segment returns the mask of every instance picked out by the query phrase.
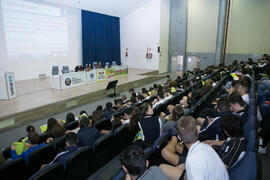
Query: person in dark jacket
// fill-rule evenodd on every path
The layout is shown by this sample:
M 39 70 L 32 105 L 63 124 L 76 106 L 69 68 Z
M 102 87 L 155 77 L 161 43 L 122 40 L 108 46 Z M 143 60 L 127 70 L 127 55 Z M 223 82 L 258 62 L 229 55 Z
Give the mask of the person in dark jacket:
M 113 105 L 111 102 L 107 102 L 106 105 L 106 109 L 104 109 L 104 111 L 102 113 L 102 117 L 105 118 L 110 118 L 113 113 L 114 113 L 116 112 L 112 109 Z
M 89 127 L 90 123 L 89 119 L 86 117 L 82 117 L 82 119 L 80 121 L 80 129 L 77 134 L 78 138 L 78 146 L 82 147 L 85 146 L 89 146 L 91 147 L 94 142 L 100 137 L 99 131 L 94 127 Z
M 153 144 L 156 139 L 161 135 L 162 125 L 162 123 L 159 117 L 155 116 L 153 116 L 153 109 L 151 104 L 150 103 L 146 103 L 140 107 L 140 113 L 141 117 L 138 123 L 138 125 L 141 131 L 142 135 L 142 141 L 143 141 L 148 144 Z
M 210 140 L 225 140 L 226 138 L 226 137 L 223 130 L 220 127 L 220 120 L 224 115 L 228 115 L 232 114 L 229 110 L 229 104 L 228 100 L 224 98 L 217 101 L 217 108 L 218 114 L 212 113 L 209 112 L 207 119 L 204 120 L 203 124 L 200 129 L 199 134 L 199 138 L 201 141 Z
M 77 146 L 78 140 L 77 135 L 75 133 L 71 132 L 67 134 L 65 138 L 66 146 L 66 151 L 64 151 L 60 153 L 58 153 L 54 159 L 50 164 L 57 163 L 57 162 L 63 165 L 64 165 L 64 170 L 65 168 L 66 162 L 67 160 L 70 156 L 71 155 L 79 149 L 78 144 Z

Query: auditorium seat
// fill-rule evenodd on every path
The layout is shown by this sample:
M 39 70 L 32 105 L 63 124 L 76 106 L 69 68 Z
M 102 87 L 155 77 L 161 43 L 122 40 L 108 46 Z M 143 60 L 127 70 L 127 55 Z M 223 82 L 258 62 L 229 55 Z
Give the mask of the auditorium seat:
M 65 138 L 66 136 L 65 135 L 57 138 L 56 138 L 51 142 L 49 142 L 53 144 L 55 154 L 59 154 L 58 153 L 63 151 L 65 149 L 66 145 Z
M 165 112 L 166 110 L 166 104 L 164 103 L 160 103 L 162 104 L 158 104 L 154 109 L 154 114 L 155 116 L 159 116 L 161 112 Z
M 28 180 L 63 180 L 64 176 L 64 170 L 63 166 L 58 163 L 54 163 L 50 165 L 48 165 L 44 168 L 40 170 L 30 177 Z
M 184 95 L 188 94 L 188 90 L 186 90 L 182 92 L 178 92 L 177 94 L 173 96 L 171 100 L 171 104 L 174 105 L 179 104 L 180 101 Z
M 113 156 L 117 156 L 120 153 L 130 144 L 132 143 L 130 142 L 129 142 L 131 138 L 128 136 L 130 136 L 129 134 L 129 130 L 126 124 L 122 125 L 114 131 L 114 135 L 113 148 Z
M 172 104 L 172 98 L 169 99 L 164 102 L 165 103 L 165 107 L 167 110 L 167 106 L 171 104 Z
M 254 152 L 247 152 L 243 158 L 235 165 L 228 171 L 230 180 L 255 180 L 256 178 L 256 156 Z
M 95 128 L 96 128 L 100 131 L 101 130 L 111 130 L 112 125 L 110 119 L 106 118 L 105 118 L 103 119 L 102 119 L 94 123 L 96 124 L 94 124 Z
M 74 121 L 69 123 L 65 126 L 66 131 L 67 130 L 72 130 L 76 129 L 79 125 L 79 122 L 78 121 Z
M 244 123 L 243 128 L 244 134 L 247 138 L 249 134 L 250 129 L 251 130 L 254 130 L 255 126 L 255 116 L 253 115 L 248 115 L 248 120 Z
M 47 138 L 48 140 L 48 135 L 46 134 L 42 135 L 40 135 L 40 143 L 46 142 Z
M 138 107 L 142 105 L 142 102 L 137 102 L 139 103 L 136 103 L 132 106 L 134 107 Z
M 110 120 L 112 116 L 117 117 L 121 116 L 123 113 L 121 112 L 117 112 L 113 113 L 109 118 Z M 126 109 L 126 108 L 125 107 L 125 109 Z
M 254 151 L 255 147 L 256 138 L 256 134 L 254 130 L 250 130 L 249 133 L 248 137 L 247 138 L 248 141 L 247 146 L 247 152 L 250 151 Z
M 92 152 L 90 147 L 82 147 L 71 155 L 67 160 L 65 167 L 64 179 L 67 180 L 75 180 L 73 179 L 80 180 L 85 180 L 90 174 L 90 163 L 92 160 Z
M 157 150 L 162 148 L 168 143 L 170 136 L 168 133 L 165 133 L 163 134 L 159 137 L 157 138 L 153 144 L 152 148 L 153 150 Z
M 22 180 L 26 180 L 28 176 L 27 175 L 27 170 L 26 165 L 24 159 L 20 158 L 19 159 L 11 160 L 7 162 L 1 166 L 0 167 L 0 179 L 3 180 Z
M 11 158 L 11 147 L 10 146 L 6 148 L 2 151 L 2 153 L 5 158 L 6 159 Z
M 28 167 L 28 175 L 30 176 L 32 175 L 40 169 L 41 165 L 46 164 L 52 161 L 54 158 L 56 154 L 55 155 L 53 144 L 48 144 L 44 146 L 35 150 L 36 151 L 31 152 L 29 156 Z
M 161 151 L 168 143 L 170 136 L 168 133 L 165 133 L 163 134 L 155 140 L 155 141 L 152 146 L 152 148 L 153 152 L 147 153 L 145 153 L 149 155 L 148 156 L 147 158 L 149 161 L 150 166 L 154 165 L 158 166 L 160 164 L 164 162 L 165 163 L 166 163 L 164 159 L 163 159 L 161 155 Z M 147 149 L 148 148 L 144 149 L 147 150 Z
M 105 135 L 96 140 L 92 147 L 93 151 L 93 159 L 91 165 L 91 174 L 93 173 L 110 161 L 112 158 L 112 148 L 113 136 L 112 134 L 109 134 Z
M 122 168 L 120 169 L 119 170 L 111 179 L 112 180 L 125 180 L 125 172 Z

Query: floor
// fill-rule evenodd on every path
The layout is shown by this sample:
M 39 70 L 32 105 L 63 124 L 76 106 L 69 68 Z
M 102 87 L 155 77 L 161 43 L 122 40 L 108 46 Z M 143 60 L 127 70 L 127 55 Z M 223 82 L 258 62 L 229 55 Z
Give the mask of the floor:
M 259 154 L 262 164 L 262 180 L 269 180 L 270 178 L 270 143 L 269 145 L 268 143 L 267 150 L 266 154 Z

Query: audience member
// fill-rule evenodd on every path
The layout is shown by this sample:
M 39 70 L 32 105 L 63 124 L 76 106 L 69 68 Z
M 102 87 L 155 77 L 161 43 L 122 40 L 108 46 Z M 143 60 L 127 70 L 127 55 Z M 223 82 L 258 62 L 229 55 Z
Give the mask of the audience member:
M 209 145 L 202 143 L 198 142 L 198 134 L 196 126 L 196 122 L 194 118 L 190 116 L 186 116 L 188 117 L 183 117 L 178 121 L 177 126 L 177 130 L 179 134 L 178 138 L 183 141 L 188 149 L 188 153 L 185 165 L 187 178 L 188 180 L 199 179 L 197 178 L 208 180 L 228 180 L 229 178 L 227 171 L 223 163 L 216 152 Z M 161 164 L 160 167 L 162 171 L 166 174 L 169 179 L 178 179 L 184 176 L 185 172 L 184 165 L 180 165 L 176 167 L 165 164 Z
M 185 114 L 189 111 L 191 106 L 195 101 L 192 97 L 190 97 L 184 96 L 180 101 L 180 106 L 183 107 L 184 112 Z
M 130 146 L 122 152 L 119 158 L 122 164 L 122 168 L 123 168 L 126 174 L 126 180 L 133 180 L 137 179 L 144 180 L 154 180 L 152 179 L 159 180 L 166 180 L 168 179 L 164 174 L 159 168 L 155 166 L 149 167 L 149 163 L 146 159 L 144 155 L 143 149 L 137 146 Z
M 231 86 L 229 90 L 229 94 L 231 94 L 238 89 L 240 85 L 240 81 L 232 81 Z
M 248 117 L 246 104 L 243 99 L 242 96 L 236 93 L 234 93 L 229 96 L 230 110 L 235 114 L 240 116 L 244 124 L 246 121 L 247 123 Z
M 29 133 L 34 132 L 36 132 L 35 128 L 33 127 L 35 126 L 29 125 L 26 127 L 26 131 Z
M 132 97 L 136 97 L 137 93 L 132 87 L 130 90 L 129 88 L 129 93 L 131 97 L 134 96 Z M 131 95 L 134 93 L 135 93 L 135 95 Z
M 28 158 L 30 154 L 30 153 L 39 148 L 45 145 L 45 143 L 39 144 L 40 140 L 40 136 L 35 132 L 30 132 L 29 134 L 28 132 L 28 137 L 29 143 L 28 147 L 29 147 L 26 151 L 22 152 L 22 154 L 21 155 L 17 155 L 16 150 L 15 152 L 15 148 L 12 144 L 11 147 L 11 158 L 14 159 L 23 158 L 25 161 L 27 165 L 28 163 Z
M 158 84 L 157 89 L 157 93 L 163 93 L 163 86 L 160 84 Z
M 164 102 L 172 98 L 172 95 L 169 89 L 165 89 L 167 90 L 164 90 Z
M 96 109 L 97 110 L 101 112 L 103 111 L 103 109 L 102 105 L 98 105 Z
M 141 115 L 138 125 L 141 131 L 142 135 L 142 141 L 149 144 L 153 144 L 156 139 L 161 135 L 162 123 L 158 116 L 153 116 L 153 109 L 150 103 L 144 103 L 140 108 L 140 115 Z
M 86 111 L 85 110 L 81 110 L 83 111 L 80 111 L 80 116 L 77 118 L 82 118 L 80 117 L 84 116 L 88 117 L 88 115 Z
M 231 116 L 226 116 L 222 117 L 220 122 L 220 126 L 228 137 L 226 141 L 222 144 L 218 153 L 220 157 L 226 166 L 227 169 L 231 168 L 238 161 L 244 156 L 247 146 L 247 141 L 245 137 L 243 135 L 242 120 L 238 117 L 230 115 Z
M 136 102 L 139 103 L 143 101 L 144 99 L 144 97 L 140 94 L 136 96 Z
M 142 140 L 142 136 L 140 136 L 141 132 L 140 134 L 140 129 L 138 123 L 139 119 L 140 121 L 141 116 L 140 111 L 140 107 L 137 107 L 135 106 L 132 111 L 132 113 L 130 117 L 130 120 L 128 126 L 131 137 L 134 137 L 133 142 L 134 143 L 138 140 Z
M 117 99 L 115 105 L 114 109 L 117 111 L 123 108 L 123 100 L 121 99 Z
M 160 104 L 162 104 L 164 101 L 164 93 L 162 92 L 158 92 L 157 97 L 158 98 L 153 101 L 153 108 L 154 108 Z
M 102 115 L 103 118 L 110 118 L 112 114 L 116 113 L 115 112 L 112 108 L 113 108 L 113 104 L 111 102 L 107 102 L 106 105 L 106 109 L 103 110 Z
M 115 130 L 122 125 L 120 118 L 121 117 L 116 117 L 112 116 L 111 119 L 111 123 L 112 127 L 111 130 L 102 130 L 101 129 L 100 134 L 105 134 L 114 133 Z
M 226 137 L 223 131 L 220 127 L 220 120 L 222 116 L 226 115 L 231 114 L 229 107 L 229 103 L 227 99 L 224 98 L 217 101 L 217 110 L 218 114 L 214 111 L 209 111 L 207 119 L 205 119 L 201 127 L 200 128 L 199 134 L 199 138 L 201 141 L 208 140 L 225 140 L 226 138 Z
M 184 117 L 184 111 L 182 107 L 178 105 L 176 106 L 174 106 L 172 110 L 171 115 L 170 115 L 166 117 L 162 120 L 163 124 L 163 132 L 167 132 L 174 124 L 175 126 L 175 122 L 181 118 L 183 115 Z
M 51 131 L 53 139 L 54 138 L 55 138 L 63 136 L 65 133 L 65 129 L 63 125 L 59 123 L 58 123 L 54 125 L 52 131 Z
M 132 112 L 132 108 L 126 108 L 123 113 L 124 115 L 124 117 L 123 118 L 125 119 L 120 121 L 124 124 L 129 124 L 130 122 L 130 120 Z
M 244 81 L 240 81 L 240 84 L 237 90 L 242 97 L 244 101 L 248 104 L 249 104 L 250 100 L 249 96 L 248 92 L 249 94 L 249 87 L 248 83 L 247 83 Z
M 92 117 L 92 124 L 95 125 L 93 124 L 100 120 L 102 119 L 102 115 L 101 111 L 97 110 L 95 110 L 94 112 L 93 110 Z
M 67 134 L 65 138 L 66 146 L 66 151 L 61 152 L 58 154 L 56 156 L 52 162 L 49 164 L 58 163 L 59 163 L 64 166 L 64 170 L 65 168 L 67 159 L 71 156 L 70 155 L 77 151 L 79 148 L 77 144 L 78 143 L 78 139 L 76 134 L 72 132 L 71 132 Z
M 126 95 L 123 95 L 122 98 L 124 104 L 125 104 L 129 101 Z
M 128 105 L 135 105 L 137 102 L 136 97 L 132 97 L 134 96 L 130 97 L 130 104 Z
M 169 76 L 171 75 L 166 75 L 167 79 L 166 84 L 168 84 L 173 81 L 171 77 Z
M 36 133 L 37 133 L 33 125 L 28 125 L 26 128 L 27 134 L 35 132 Z M 19 142 L 22 142 L 29 143 L 28 136 L 26 137 L 24 137 L 19 140 Z M 45 139 L 47 139 L 47 136 L 45 135 L 46 136 Z M 39 144 L 41 142 L 40 140 Z
M 143 99 L 147 99 L 146 100 L 150 98 L 149 94 L 148 96 L 148 92 L 145 88 L 143 91 L 142 89 L 142 96 L 145 98 Z
M 66 116 L 66 123 L 64 124 L 69 124 L 71 122 L 75 121 L 75 117 L 73 113 L 69 112 Z
M 81 147 L 86 146 L 88 146 L 92 147 L 92 144 L 100 137 L 99 132 L 95 127 L 90 127 L 90 121 L 87 117 L 83 117 L 81 118 L 79 123 L 80 125 L 80 129 L 77 134 L 78 138 L 78 145 Z
M 54 118 L 49 118 L 47 122 L 47 129 L 45 133 L 48 137 L 53 137 L 52 132 L 52 130 L 55 124 L 57 124 L 57 120 Z

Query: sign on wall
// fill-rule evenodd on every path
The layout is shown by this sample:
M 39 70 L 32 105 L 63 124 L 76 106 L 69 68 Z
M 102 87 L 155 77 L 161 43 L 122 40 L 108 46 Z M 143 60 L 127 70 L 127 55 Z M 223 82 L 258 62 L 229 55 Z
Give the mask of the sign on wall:
M 15 83 L 15 77 L 13 72 L 9 72 L 7 73 L 6 74 L 6 80 L 7 84 L 8 98 L 10 99 L 15 98 L 17 95 Z

